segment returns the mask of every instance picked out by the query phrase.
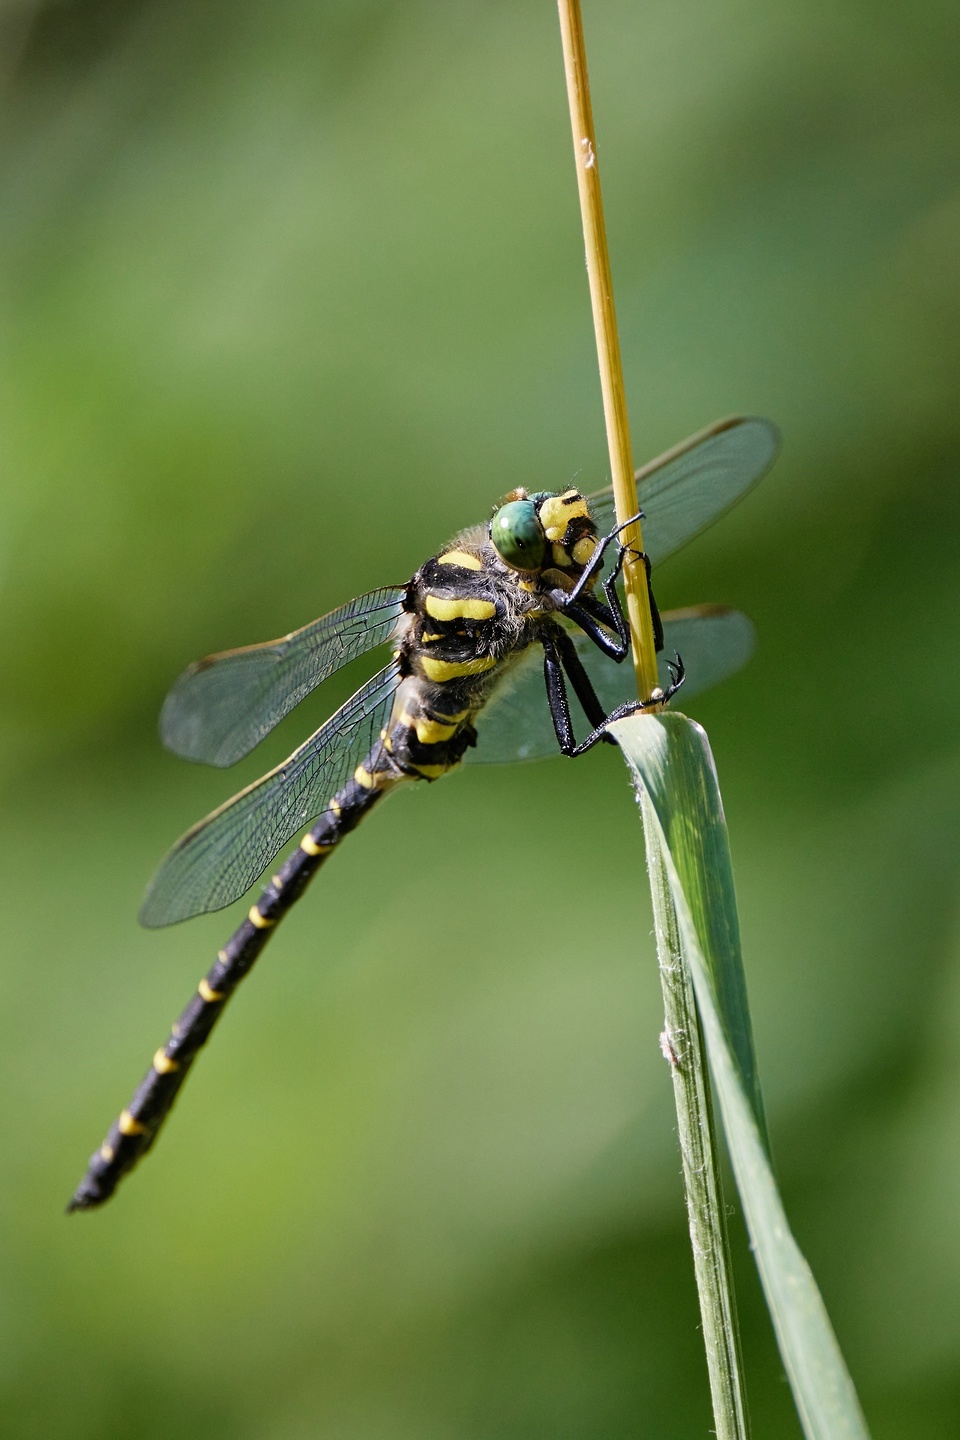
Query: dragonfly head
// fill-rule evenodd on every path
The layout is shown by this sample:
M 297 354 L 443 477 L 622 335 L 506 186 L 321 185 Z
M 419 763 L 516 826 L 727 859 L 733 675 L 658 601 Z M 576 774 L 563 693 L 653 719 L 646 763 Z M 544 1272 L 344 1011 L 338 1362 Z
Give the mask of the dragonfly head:
M 596 528 L 589 515 L 586 501 L 578 490 L 572 488 L 562 493 L 513 491 L 495 512 L 490 523 L 490 539 L 500 558 L 512 569 L 526 574 L 541 573 L 548 569 L 560 570 L 562 580 L 574 581 L 591 557 L 596 545 Z

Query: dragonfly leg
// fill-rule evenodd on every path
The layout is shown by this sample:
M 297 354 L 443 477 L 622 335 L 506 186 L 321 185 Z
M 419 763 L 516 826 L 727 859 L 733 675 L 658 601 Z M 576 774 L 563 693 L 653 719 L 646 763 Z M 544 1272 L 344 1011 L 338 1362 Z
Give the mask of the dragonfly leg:
M 602 562 L 604 552 L 624 528 L 643 516 L 641 511 L 633 519 L 618 527 L 599 542 L 583 574 L 570 594 L 559 599 L 558 608 L 576 622 L 604 653 L 619 663 L 625 659 L 631 648 L 630 631 L 620 600 L 617 584 L 627 552 L 644 562 L 653 628 L 656 654 L 662 650 L 664 642 L 662 622 L 651 582 L 651 562 L 645 552 L 634 551 L 631 547 L 620 545 L 616 564 L 611 574 L 602 584 L 606 606 L 584 588 Z M 616 642 L 597 625 L 597 621 L 616 632 Z
M 616 583 L 621 572 L 625 557 L 628 551 L 637 559 L 642 560 L 645 567 L 648 595 L 655 641 L 655 652 L 659 654 L 663 650 L 664 640 L 662 621 L 651 583 L 651 562 L 646 552 L 636 551 L 627 546 L 621 546 L 616 566 L 610 577 L 603 583 L 602 587 L 618 633 L 629 647 L 629 630 L 622 609 Z
M 558 630 L 557 634 L 543 637 L 544 659 L 544 672 L 548 701 L 560 750 L 565 755 L 572 757 L 584 752 L 577 746 L 567 694 L 564 671 L 569 679 L 589 721 L 594 727 L 592 744 L 604 740 L 616 743 L 603 729 L 607 716 L 569 636 Z
M 90 1161 L 88 1170 L 67 1207 L 68 1211 L 96 1208 L 110 1198 L 120 1181 L 153 1144 L 198 1053 L 207 1040 L 235 989 L 252 967 L 280 920 L 301 895 L 330 852 L 359 822 L 387 787 L 367 788 L 353 777 L 336 795 L 321 818 L 274 875 L 240 927 L 234 932 L 175 1024 L 165 1045 L 155 1053 L 150 1070 Z
M 559 629 L 555 639 L 558 657 L 566 676 L 569 680 L 590 724 L 595 727 L 600 727 L 605 723 L 606 713 L 589 676 L 580 659 L 573 641 L 565 631 Z
M 616 527 L 607 535 L 598 541 L 591 557 L 584 570 L 569 596 L 570 600 L 575 602 L 601 566 L 606 550 L 612 544 L 623 529 L 643 518 L 643 511 L 638 511 L 636 515 L 623 524 Z M 623 562 L 623 555 L 626 548 L 621 545 L 617 565 L 613 573 L 614 580 L 618 575 Z
M 681 657 L 677 654 L 674 662 L 669 662 L 672 679 L 666 690 L 657 692 L 646 702 L 637 701 L 622 705 L 608 715 L 603 714 L 602 707 L 568 637 L 563 636 L 573 654 L 573 659 L 589 689 L 602 719 L 596 720 L 588 709 L 561 642 L 550 636 L 542 638 L 544 653 L 544 670 L 548 701 L 560 750 L 566 757 L 577 758 L 598 743 L 605 741 L 616 743 L 605 727 L 611 722 L 651 708 L 660 708 L 668 702 L 684 682 L 685 673 Z M 584 709 L 595 728 L 579 745 L 574 735 L 563 671 L 565 667 Z
M 563 605 L 561 612 L 568 618 L 574 621 L 602 652 L 617 663 L 621 663 L 629 652 L 630 646 L 629 631 L 623 626 L 624 633 L 615 638 L 602 629 L 603 624 L 614 630 L 619 629 L 616 619 L 605 606 L 587 594 L 581 597 L 580 601 Z

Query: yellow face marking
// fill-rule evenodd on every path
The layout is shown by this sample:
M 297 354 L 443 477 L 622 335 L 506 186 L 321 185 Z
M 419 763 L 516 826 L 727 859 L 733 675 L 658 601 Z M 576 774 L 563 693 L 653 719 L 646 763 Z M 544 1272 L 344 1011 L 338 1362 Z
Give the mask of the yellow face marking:
M 438 564 L 451 565 L 478 571 L 482 569 L 482 563 L 479 558 L 464 551 L 454 550 L 438 557 Z
M 276 920 L 263 916 L 255 904 L 249 909 L 248 917 L 252 924 L 258 929 L 264 929 L 269 928 L 276 924 Z
M 443 723 L 426 718 L 413 718 L 404 710 L 398 718 L 398 723 L 415 731 L 419 742 L 426 745 L 441 743 L 449 739 L 456 733 L 461 716 L 454 719 L 449 723 Z
M 571 519 L 578 517 L 588 517 L 587 503 L 576 489 L 572 489 L 562 495 L 545 500 L 539 509 L 539 519 L 548 540 L 553 541 L 561 540 Z
M 427 678 L 439 684 L 455 678 L 483 673 L 498 664 L 494 656 L 486 656 L 463 662 L 448 662 L 420 656 L 420 663 Z
M 199 993 L 205 1002 L 210 1003 L 217 1002 L 225 998 L 225 992 L 215 991 L 209 984 L 205 977 L 200 982 L 198 988 Z
M 447 765 L 415 765 L 412 768 L 425 778 L 432 779 L 438 778 L 447 772 L 453 766 Z
M 495 602 L 476 598 L 455 599 L 451 600 L 427 594 L 425 601 L 425 608 L 428 615 L 440 621 L 450 621 L 456 619 L 484 620 L 492 618 L 496 613 Z
M 102 1159 L 107 1163 L 111 1163 L 115 1157 L 115 1151 L 108 1143 L 104 1143 L 101 1147 L 99 1152 Z
M 308 831 L 301 840 L 300 844 L 300 848 L 307 854 L 314 857 L 325 853 L 335 847 L 333 845 L 325 844 L 319 844 Z
M 554 564 L 560 566 L 569 566 L 570 562 L 570 558 L 567 552 L 560 544 L 554 543 L 552 546 L 552 555 Z
M 593 556 L 597 543 L 595 538 L 588 536 L 584 536 L 573 546 L 572 553 L 573 559 L 578 565 L 585 566 Z
M 166 1074 L 180 1069 L 179 1063 L 166 1055 L 165 1051 L 161 1048 L 155 1054 L 153 1058 L 153 1067 L 158 1074 Z
M 118 1127 L 121 1133 L 126 1136 L 131 1136 L 146 1133 L 146 1127 L 132 1116 L 128 1109 L 124 1109 L 121 1114 L 118 1121 Z

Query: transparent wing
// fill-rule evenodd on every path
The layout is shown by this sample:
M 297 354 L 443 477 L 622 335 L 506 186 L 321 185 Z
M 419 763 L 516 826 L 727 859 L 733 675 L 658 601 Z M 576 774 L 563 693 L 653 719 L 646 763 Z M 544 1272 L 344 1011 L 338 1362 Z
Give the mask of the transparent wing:
M 551 757 L 560 754 L 545 692 L 542 647 L 534 644 L 507 676 L 477 718 L 478 744 L 464 757 L 468 763 L 505 763 Z M 663 614 L 665 646 L 659 661 L 661 686 L 666 687 L 670 679 L 666 663 L 677 652 L 682 656 L 687 675 L 679 696 L 680 703 L 737 672 L 750 657 L 754 644 L 754 627 L 748 618 L 739 611 L 717 606 L 699 606 Z M 634 672 L 629 658 L 619 665 L 602 654 L 584 634 L 569 631 L 607 714 L 619 705 L 637 699 Z M 576 733 L 582 739 L 591 729 L 568 685 Z
M 645 517 L 642 523 L 644 548 L 654 565 L 675 552 L 728 511 L 760 480 L 774 461 L 780 446 L 780 432 L 770 420 L 754 417 L 733 417 L 717 422 L 680 443 L 636 472 L 638 501 Z M 590 510 L 601 535 L 609 533 L 616 523 L 611 488 L 588 497 Z
M 394 661 L 359 690 L 320 729 L 285 762 L 218 808 L 186 833 L 166 856 L 150 885 L 140 913 L 141 924 L 153 929 L 229 905 L 249 888 L 284 844 L 328 807 L 328 801 L 345 782 L 357 764 L 368 753 L 388 719 L 399 682 L 399 668 Z
M 387 640 L 401 612 L 402 590 L 392 586 L 367 593 L 281 639 L 212 655 L 190 666 L 173 686 L 161 710 L 160 733 L 165 746 L 182 757 L 220 767 L 231 766 L 253 749 L 278 722 L 321 682 L 350 661 Z

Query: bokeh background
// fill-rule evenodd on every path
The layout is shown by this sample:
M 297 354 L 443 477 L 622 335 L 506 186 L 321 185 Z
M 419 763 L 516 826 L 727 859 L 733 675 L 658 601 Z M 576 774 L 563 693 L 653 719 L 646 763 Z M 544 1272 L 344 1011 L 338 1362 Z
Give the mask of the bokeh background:
M 711 1429 L 681 1194 L 637 814 L 617 754 L 461 774 L 394 800 L 351 840 L 283 927 L 197 1067 L 161 1144 L 105 1211 L 65 1219 L 61 1210 L 100 1138 L 236 918 L 231 912 L 160 933 L 138 931 L 135 910 L 153 866 L 179 831 L 291 749 L 365 672 L 333 681 L 231 776 L 161 754 L 154 721 L 167 686 L 191 657 L 287 631 L 370 586 L 399 580 L 511 486 L 603 485 L 606 461 L 555 11 L 549 0 L 272 0 L 5 0 L 2 18 L 2 493 L 0 497 L 0 773 L 3 797 L 2 1298 L 0 1310 L 0 1434 L 13 1440 L 687 1440 Z M 783 458 L 749 503 L 659 572 L 660 603 L 731 602 L 755 618 L 759 650 L 742 678 L 689 704 L 712 736 L 730 821 L 763 1083 L 788 1210 L 823 1291 L 878 1440 L 956 1436 L 960 1418 L 960 12 L 944 0 L 586 0 L 585 18 L 637 461 L 731 410 L 771 414 L 785 432 Z M 799 1435 L 739 1218 L 732 1220 L 755 1434 Z

